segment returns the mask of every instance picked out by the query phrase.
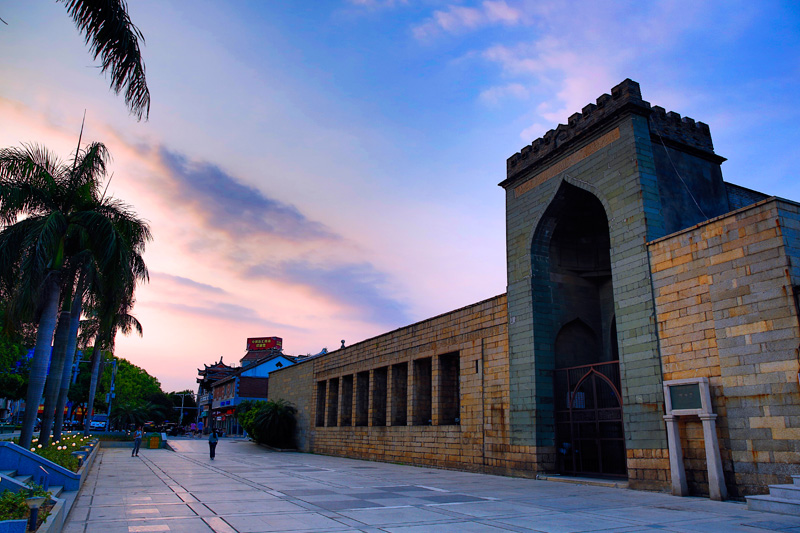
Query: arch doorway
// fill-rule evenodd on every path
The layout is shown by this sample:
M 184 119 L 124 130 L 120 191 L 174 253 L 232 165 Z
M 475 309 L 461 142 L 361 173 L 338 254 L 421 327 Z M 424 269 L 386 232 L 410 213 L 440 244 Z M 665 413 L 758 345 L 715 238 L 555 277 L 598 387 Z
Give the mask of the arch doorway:
M 539 224 L 533 244 L 534 274 L 535 337 L 544 342 L 537 342 L 536 360 L 552 369 L 551 391 L 553 439 L 557 454 L 557 468 L 564 474 L 625 477 L 627 472 L 620 388 L 620 378 L 610 257 L 610 241 L 608 223 L 602 204 L 590 193 L 564 183 Z

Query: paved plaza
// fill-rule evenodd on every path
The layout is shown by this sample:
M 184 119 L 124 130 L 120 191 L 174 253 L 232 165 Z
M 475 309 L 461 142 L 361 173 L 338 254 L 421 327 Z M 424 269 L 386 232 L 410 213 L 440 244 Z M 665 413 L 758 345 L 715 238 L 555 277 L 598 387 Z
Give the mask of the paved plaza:
M 303 532 L 446 532 L 511 531 L 568 532 L 609 531 L 619 532 L 664 531 L 742 532 L 777 531 L 800 533 L 800 518 L 748 511 L 744 504 L 604 487 L 486 475 L 353 460 L 298 453 L 271 452 L 243 439 L 223 439 L 218 446 L 216 460 L 210 461 L 204 440 L 170 440 L 173 450 L 142 450 L 138 458 L 131 458 L 130 449 L 102 448 L 64 529 L 65 533 L 94 532 Z

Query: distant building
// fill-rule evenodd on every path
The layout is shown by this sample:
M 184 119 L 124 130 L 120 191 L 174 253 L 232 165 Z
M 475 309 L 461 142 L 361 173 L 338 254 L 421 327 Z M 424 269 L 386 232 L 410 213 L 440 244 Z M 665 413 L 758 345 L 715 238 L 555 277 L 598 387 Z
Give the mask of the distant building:
M 231 375 L 216 382 L 212 387 L 212 399 L 211 414 L 212 426 L 223 430 L 228 434 L 241 434 L 242 430 L 235 417 L 235 409 L 242 401 L 255 400 L 267 401 L 269 392 L 269 376 L 272 371 L 292 365 L 297 358 L 290 356 L 286 356 L 275 350 L 271 350 L 266 352 L 262 359 L 248 361 L 243 357 L 242 362 L 242 367 L 234 371 Z
M 235 418 L 235 408 L 244 400 L 267 400 L 269 391 L 269 376 L 271 372 L 294 364 L 300 358 L 282 354 L 282 339 L 278 337 L 247 338 L 247 352 L 240 360 L 240 367 L 235 367 L 222 364 L 222 359 L 213 366 L 205 365 L 204 370 L 199 370 L 201 420 L 206 428 L 218 428 L 228 434 L 241 434 L 242 430 Z
M 197 378 L 198 386 L 198 422 L 202 422 L 207 428 L 211 420 L 212 394 L 212 388 L 214 383 L 231 375 L 237 368 L 224 364 L 221 356 L 219 361 L 211 365 L 204 365 L 204 369 L 198 369 L 198 373 L 199 377 Z

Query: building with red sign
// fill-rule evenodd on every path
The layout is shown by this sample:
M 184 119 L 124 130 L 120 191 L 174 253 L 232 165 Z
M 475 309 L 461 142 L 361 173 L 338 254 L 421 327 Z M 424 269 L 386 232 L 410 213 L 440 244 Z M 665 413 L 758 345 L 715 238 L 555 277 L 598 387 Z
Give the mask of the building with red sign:
M 235 407 L 244 400 L 268 400 L 269 376 L 271 372 L 294 364 L 300 357 L 289 356 L 282 353 L 282 337 L 258 337 L 247 339 L 247 353 L 239 360 L 240 366 L 231 366 L 223 364 L 222 359 L 213 365 L 204 365 L 204 369 L 198 369 L 198 389 L 199 421 L 203 422 L 205 428 L 217 428 L 228 434 L 238 434 L 242 431 L 235 418 Z

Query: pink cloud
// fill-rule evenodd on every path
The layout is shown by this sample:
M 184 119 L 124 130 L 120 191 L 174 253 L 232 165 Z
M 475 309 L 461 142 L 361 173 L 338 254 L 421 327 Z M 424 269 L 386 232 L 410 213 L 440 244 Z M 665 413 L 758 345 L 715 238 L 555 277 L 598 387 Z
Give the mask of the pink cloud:
M 494 25 L 504 25 L 509 26 L 519 24 L 524 20 L 522 12 L 510 6 L 503 0 L 486 0 L 478 7 L 468 7 L 456 5 L 449 5 L 446 9 L 435 11 L 431 17 L 421 24 L 413 28 L 412 32 L 416 38 L 422 40 L 430 38 L 442 32 L 449 33 L 459 33 L 475 30 L 485 26 Z

